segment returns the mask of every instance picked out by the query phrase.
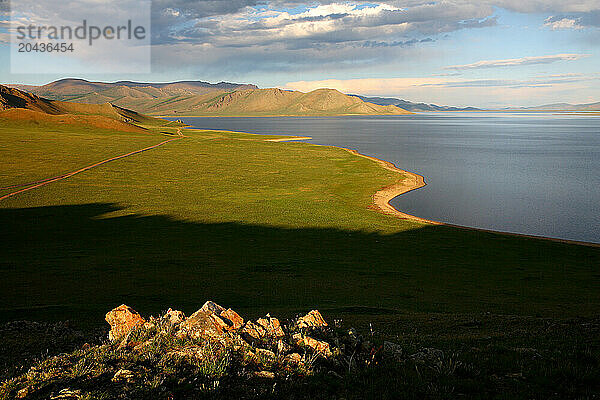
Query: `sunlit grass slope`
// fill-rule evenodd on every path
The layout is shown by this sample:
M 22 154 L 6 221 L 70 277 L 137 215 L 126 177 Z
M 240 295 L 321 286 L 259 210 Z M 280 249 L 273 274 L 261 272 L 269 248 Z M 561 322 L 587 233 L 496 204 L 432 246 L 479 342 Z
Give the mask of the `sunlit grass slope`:
M 374 310 L 477 312 L 484 311 L 530 315 L 590 315 L 600 308 L 600 251 L 594 248 L 413 223 L 386 216 L 369 209 L 373 192 L 401 178 L 370 161 L 336 148 L 299 143 L 268 143 L 263 136 L 218 132 L 185 130 L 185 138 L 13 197 L 0 202 L 0 235 L 2 288 L 0 298 L 2 319 L 25 318 L 67 319 L 76 310 L 80 319 L 101 320 L 104 311 L 125 302 L 144 313 L 157 312 L 170 305 L 191 312 L 208 298 L 251 314 L 254 310 L 290 313 L 312 307 L 337 310 L 363 306 Z M 155 128 L 140 134 L 31 125 L 20 127 L 0 126 L 1 176 L 3 187 L 46 177 L 165 140 L 164 132 L 176 133 L 176 128 Z

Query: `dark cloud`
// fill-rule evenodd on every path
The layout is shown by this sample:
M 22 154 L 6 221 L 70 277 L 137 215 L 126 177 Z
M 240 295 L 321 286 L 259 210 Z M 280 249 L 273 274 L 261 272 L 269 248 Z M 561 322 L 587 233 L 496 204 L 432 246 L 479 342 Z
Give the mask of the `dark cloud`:
M 599 26 L 600 0 L 476 0 L 411 0 L 367 1 L 357 0 L 349 2 L 342 0 L 302 1 L 220 0 L 207 1 L 197 0 L 153 0 L 153 44 L 163 46 L 161 52 L 173 51 L 177 45 L 195 45 L 185 49 L 208 65 L 213 58 L 216 64 L 231 61 L 237 69 L 252 68 L 288 70 L 300 68 L 304 64 L 333 63 L 349 65 L 399 58 L 405 49 L 433 41 L 458 30 L 492 27 L 498 25 L 495 6 L 518 12 L 549 13 L 551 22 L 559 18 L 572 17 L 583 26 Z M 286 13 L 288 7 L 305 6 L 314 12 L 291 15 Z M 168 63 L 170 58 L 165 56 L 159 60 Z M 362 7 L 355 8 L 351 5 L 361 3 Z
M 265 1 L 255 0 L 153 0 L 152 4 L 154 12 L 159 13 L 166 9 L 173 9 L 194 18 L 200 18 L 217 15 L 224 15 L 234 13 L 248 6 L 254 6 L 266 3 Z

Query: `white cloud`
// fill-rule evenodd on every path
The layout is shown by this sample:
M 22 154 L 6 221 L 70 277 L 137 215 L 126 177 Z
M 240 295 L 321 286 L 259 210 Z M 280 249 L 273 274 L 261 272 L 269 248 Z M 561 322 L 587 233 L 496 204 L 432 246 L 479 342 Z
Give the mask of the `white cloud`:
M 442 104 L 488 107 L 499 104 L 510 104 L 533 105 L 561 101 L 578 103 L 587 96 L 596 98 L 600 85 L 600 74 L 573 76 L 554 76 L 550 75 L 518 80 L 502 79 L 490 80 L 443 79 L 438 77 L 426 78 L 353 79 L 343 80 L 336 79 L 313 81 L 299 81 L 287 83 L 284 88 L 306 92 L 324 87 L 336 89 L 348 93 L 375 96 L 394 97 L 416 102 L 422 102 Z
M 588 54 L 559 54 L 555 55 L 530 57 L 526 57 L 513 59 L 495 60 L 485 60 L 470 64 L 446 66 L 444 69 L 455 70 L 462 70 L 486 68 L 505 67 L 521 66 L 525 65 L 546 64 L 553 63 L 559 61 L 574 61 L 591 56 Z
M 569 29 L 584 29 L 580 24 L 580 19 L 564 18 L 557 20 L 553 20 L 555 18 L 551 17 L 545 20 L 544 26 L 551 28 L 552 30 Z

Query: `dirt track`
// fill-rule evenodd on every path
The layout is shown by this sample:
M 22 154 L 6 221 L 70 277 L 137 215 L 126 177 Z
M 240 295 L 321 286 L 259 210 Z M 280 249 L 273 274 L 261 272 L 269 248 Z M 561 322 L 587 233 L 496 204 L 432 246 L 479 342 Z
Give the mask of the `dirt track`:
M 167 140 L 152 146 L 151 146 L 125 154 L 110 158 L 65 174 L 26 184 L 14 185 L 10 187 L 29 186 L 27 187 L 0 197 L 0 201 L 30 190 L 35 189 L 48 184 L 69 178 L 70 177 L 93 168 L 107 163 L 113 161 L 127 157 L 153 149 L 172 141 L 181 139 L 185 136 L 181 136 L 176 138 Z

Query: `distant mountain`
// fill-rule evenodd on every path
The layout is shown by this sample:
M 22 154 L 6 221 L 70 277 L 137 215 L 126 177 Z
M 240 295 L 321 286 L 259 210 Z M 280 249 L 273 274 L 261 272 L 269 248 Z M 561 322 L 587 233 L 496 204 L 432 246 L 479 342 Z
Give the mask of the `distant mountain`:
M 193 116 L 226 115 L 347 115 L 353 114 L 368 115 L 391 114 L 406 114 L 410 112 L 392 105 L 382 105 L 365 102 L 357 97 L 345 95 L 336 90 L 322 89 L 307 93 L 277 89 L 259 89 L 254 85 L 226 83 L 211 84 L 205 82 L 187 81 L 168 83 L 146 83 L 123 81 L 111 83 L 91 82 L 80 79 L 64 79 L 42 86 L 19 86 L 24 90 L 51 99 L 92 104 L 109 103 L 145 114 Z
M 507 110 L 520 110 L 543 111 L 600 111 L 600 101 L 595 103 L 581 104 L 558 103 L 548 104 L 539 106 L 531 107 L 507 108 Z
M 257 86 L 249 84 L 239 84 L 223 82 L 215 84 L 199 81 L 181 81 L 169 83 L 149 83 L 122 81 L 112 83 L 100 82 L 92 82 L 82 79 L 66 78 L 42 86 L 22 85 L 12 85 L 12 87 L 54 100 L 71 101 L 76 101 L 84 103 L 98 104 L 125 97 L 138 98 L 154 98 L 172 96 L 205 94 L 211 92 L 257 89 Z
M 364 101 L 380 105 L 393 105 L 412 112 L 442 111 L 480 111 L 480 109 L 472 107 L 467 107 L 463 108 L 446 106 L 440 106 L 433 104 L 419 103 L 415 103 L 400 99 L 395 98 L 377 97 L 369 97 L 351 94 L 350 96 L 357 97 Z
M 60 124 L 77 124 L 107 129 L 135 132 L 143 132 L 144 130 L 135 124 L 152 124 L 155 119 L 108 103 L 98 105 L 94 104 L 85 104 L 45 99 L 36 95 L 22 91 L 18 89 L 0 85 L 0 119 L 40 122 L 48 122 Z

